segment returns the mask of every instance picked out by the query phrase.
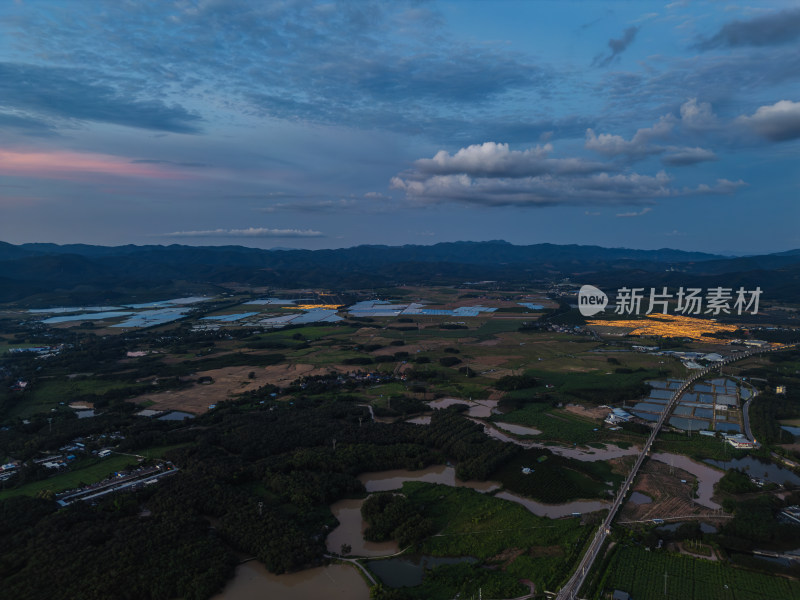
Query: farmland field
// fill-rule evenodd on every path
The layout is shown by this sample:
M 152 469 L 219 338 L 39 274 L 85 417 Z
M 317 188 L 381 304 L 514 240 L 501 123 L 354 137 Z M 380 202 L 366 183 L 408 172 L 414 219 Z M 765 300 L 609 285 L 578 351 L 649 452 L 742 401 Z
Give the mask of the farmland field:
M 800 600 L 800 582 L 732 567 L 721 561 L 712 561 L 692 558 L 682 555 L 663 552 L 647 552 L 643 548 L 625 547 L 616 547 L 600 586 L 606 590 L 622 589 L 638 600 L 777 600 Z M 601 599 L 603 590 L 599 589 L 591 597 Z M 666 576 L 666 596 L 665 591 L 665 572 Z

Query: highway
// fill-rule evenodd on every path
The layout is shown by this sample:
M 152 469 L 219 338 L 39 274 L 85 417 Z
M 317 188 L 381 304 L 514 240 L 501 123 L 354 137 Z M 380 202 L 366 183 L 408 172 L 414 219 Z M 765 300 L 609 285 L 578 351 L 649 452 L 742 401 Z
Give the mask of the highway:
M 613 521 L 643 463 L 649 454 L 652 446 L 663 424 L 669 417 L 680 398 L 695 381 L 705 377 L 710 373 L 727 364 L 761 353 L 787 349 L 797 344 L 788 346 L 755 350 L 731 357 L 713 366 L 701 370 L 689 377 L 673 395 L 651 433 L 629 475 L 619 490 L 614 502 L 610 508 L 607 516 L 599 528 L 573 575 L 557 594 L 557 600 L 574 600 L 583 584 L 608 535 Z

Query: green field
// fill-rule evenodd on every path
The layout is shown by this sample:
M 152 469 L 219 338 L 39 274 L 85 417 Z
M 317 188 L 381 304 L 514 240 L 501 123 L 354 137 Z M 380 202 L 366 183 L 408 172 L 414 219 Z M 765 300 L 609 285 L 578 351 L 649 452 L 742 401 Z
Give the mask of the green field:
M 654 452 L 669 452 L 686 455 L 699 460 L 705 459 L 722 460 L 729 460 L 755 453 L 749 450 L 739 450 L 732 447 L 727 443 L 710 436 L 692 435 L 690 438 L 687 434 L 675 433 L 661 433 L 654 444 Z
M 11 349 L 26 348 L 38 347 L 36 344 L 10 344 L 5 341 L 0 341 L 0 357 Z
M 492 475 L 492 479 L 500 481 L 506 489 L 549 504 L 558 504 L 577 499 L 608 498 L 608 491 L 614 489 L 614 484 L 620 482 L 622 478 L 613 472 L 610 466 L 604 461 L 582 462 L 550 454 L 546 450 L 528 449 L 521 452 L 505 463 Z M 532 472 L 525 474 L 521 471 L 524 467 L 531 468 Z M 606 482 L 612 482 L 611 487 Z
M 81 468 L 80 464 L 75 465 L 77 469 L 64 472 L 44 480 L 29 483 L 17 488 L 0 492 L 0 500 L 22 495 L 34 496 L 42 490 L 48 490 L 55 493 L 79 487 L 83 484 L 91 484 L 102 480 L 115 472 L 137 464 L 136 457 L 114 454 L 104 459 L 94 458 L 84 459 L 80 462 L 86 465 Z
M 559 409 L 554 409 L 550 403 L 528 403 L 523 408 L 501 415 L 492 415 L 491 420 L 534 427 L 543 433 L 535 437 L 538 440 L 555 440 L 568 442 L 581 445 L 594 442 L 598 442 L 608 439 L 610 433 L 602 428 L 602 422 L 583 418 Z
M 0 492 L 0 500 L 22 495 L 34 496 L 42 490 L 48 490 L 55 493 L 79 487 L 83 484 L 89 484 L 101 481 L 113 473 L 138 464 L 137 458 L 129 455 L 113 454 L 105 458 L 87 457 L 78 460 L 70 466 L 70 470 L 63 472 L 44 480 L 29 483 L 17 488 Z M 136 452 L 148 458 L 160 458 L 170 450 L 181 447 L 187 444 L 178 444 L 166 446 L 159 446 Z
M 472 556 L 499 565 L 500 569 L 518 578 L 534 580 L 538 589 L 552 589 L 567 575 L 569 567 L 579 555 L 592 527 L 581 523 L 580 519 L 572 518 L 556 520 L 535 516 L 520 505 L 469 489 L 417 482 L 405 482 L 403 492 L 414 503 L 424 508 L 425 517 L 433 519 L 437 533 L 422 542 L 420 552 L 437 556 Z M 514 549 L 516 556 L 511 560 L 500 554 L 509 549 Z
M 664 552 L 648 552 L 641 548 L 625 546 L 615 548 L 599 586 L 589 597 L 598 599 L 607 597 L 603 593 L 617 589 L 625 591 L 638 600 L 800 600 L 800 582 L 736 568 L 722 561 L 712 561 Z M 665 572 L 666 576 L 666 595 L 665 591 Z
M 62 403 L 68 404 L 84 395 L 100 395 L 111 390 L 135 387 L 130 382 L 98 379 L 77 379 L 73 380 L 61 378 L 32 382 L 10 416 L 27 417 L 39 412 L 46 412 Z M 142 389 L 147 389 L 145 383 L 137 386 Z

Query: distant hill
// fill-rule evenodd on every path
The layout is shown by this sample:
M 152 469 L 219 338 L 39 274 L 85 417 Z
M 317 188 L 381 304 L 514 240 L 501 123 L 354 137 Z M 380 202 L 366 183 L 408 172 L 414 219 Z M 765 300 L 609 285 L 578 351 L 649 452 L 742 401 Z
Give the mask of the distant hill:
M 0 302 L 21 301 L 36 303 L 51 294 L 67 298 L 111 299 L 135 291 L 158 289 L 164 296 L 189 290 L 213 290 L 230 283 L 295 287 L 317 286 L 336 289 L 381 287 L 403 283 L 452 284 L 488 279 L 512 283 L 568 277 L 587 282 L 610 285 L 688 285 L 692 282 L 718 282 L 730 287 L 735 284 L 769 286 L 787 300 L 800 298 L 800 250 L 759 256 L 729 258 L 711 254 L 670 249 L 646 250 L 592 246 L 541 244 L 519 246 L 500 241 L 394 246 L 373 245 L 331 250 L 266 250 L 234 246 L 211 246 L 159 245 L 110 247 L 79 244 L 61 245 L 42 243 L 16 245 L 0 243 Z

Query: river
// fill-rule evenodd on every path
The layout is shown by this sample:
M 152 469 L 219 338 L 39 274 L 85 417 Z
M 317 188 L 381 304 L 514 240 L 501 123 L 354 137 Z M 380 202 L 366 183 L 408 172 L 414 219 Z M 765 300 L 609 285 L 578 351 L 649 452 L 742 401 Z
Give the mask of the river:
M 504 442 L 514 443 L 524 448 L 533 448 L 546 449 L 557 455 L 586 462 L 593 462 L 603 460 L 609 460 L 626 456 L 635 456 L 641 452 L 641 448 L 637 446 L 631 446 L 627 448 L 622 448 L 612 444 L 607 444 L 602 448 L 580 448 L 576 446 L 571 448 L 553 445 L 547 445 L 542 443 L 519 439 L 500 429 L 502 428 L 514 433 L 526 431 L 525 434 L 532 436 L 535 429 L 506 423 L 491 423 L 475 419 L 470 419 L 474 422 L 484 426 L 484 434 Z M 516 432 L 513 428 L 519 428 Z
M 562 504 L 553 505 L 549 504 L 541 503 L 507 491 L 495 493 L 495 497 L 511 501 L 521 505 L 536 515 L 555 519 L 570 516 L 576 513 L 588 513 L 604 509 L 609 507 L 611 503 L 598 500 L 578 500 Z

